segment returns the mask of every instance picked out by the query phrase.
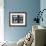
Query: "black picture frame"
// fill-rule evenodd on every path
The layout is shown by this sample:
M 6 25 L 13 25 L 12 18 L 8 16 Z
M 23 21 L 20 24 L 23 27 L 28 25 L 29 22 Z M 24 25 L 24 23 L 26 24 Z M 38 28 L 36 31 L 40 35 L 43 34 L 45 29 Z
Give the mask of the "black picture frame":
M 27 12 L 9 12 L 9 26 L 14 27 L 23 27 L 27 25 Z

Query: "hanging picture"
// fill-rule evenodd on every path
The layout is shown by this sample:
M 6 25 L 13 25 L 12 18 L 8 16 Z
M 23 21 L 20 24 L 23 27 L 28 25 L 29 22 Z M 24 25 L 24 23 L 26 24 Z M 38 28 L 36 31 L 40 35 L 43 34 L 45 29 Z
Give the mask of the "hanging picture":
M 26 26 L 26 16 L 27 16 L 26 12 L 9 12 L 9 25 L 12 26 Z

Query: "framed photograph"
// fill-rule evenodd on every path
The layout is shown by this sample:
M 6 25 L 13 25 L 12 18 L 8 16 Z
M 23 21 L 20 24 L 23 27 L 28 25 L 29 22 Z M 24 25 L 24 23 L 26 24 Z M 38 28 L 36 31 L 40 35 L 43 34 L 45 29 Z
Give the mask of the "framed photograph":
M 25 12 L 9 12 L 9 25 L 12 26 L 26 26 L 27 21 L 26 23 L 27 18 L 26 20 L 27 16 L 27 13 Z

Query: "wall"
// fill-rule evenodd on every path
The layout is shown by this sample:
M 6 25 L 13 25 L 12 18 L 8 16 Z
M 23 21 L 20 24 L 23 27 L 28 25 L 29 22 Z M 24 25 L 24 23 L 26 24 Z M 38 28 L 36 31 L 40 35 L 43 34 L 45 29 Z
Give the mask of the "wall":
M 34 17 L 38 16 L 36 15 L 36 11 L 37 13 L 40 9 L 40 0 L 4 0 L 4 21 L 5 19 L 4 24 L 4 36 L 5 40 L 10 41 L 17 41 L 21 38 L 25 36 L 28 32 L 32 30 L 32 25 L 36 24 L 34 23 L 36 22 L 33 22 Z M 25 27 L 10 27 L 9 24 L 9 12 L 17 12 L 20 11 L 20 12 L 23 11 L 21 12 L 26 11 L 27 13 L 27 26 Z
M 42 18 L 43 16 L 43 23 L 41 20 L 40 25 L 41 25 L 46 27 L 46 10 L 43 12 Z M 46 4 L 46 0 L 41 0 L 40 3 L 40 7 L 41 11 L 44 9 L 46 9 Z

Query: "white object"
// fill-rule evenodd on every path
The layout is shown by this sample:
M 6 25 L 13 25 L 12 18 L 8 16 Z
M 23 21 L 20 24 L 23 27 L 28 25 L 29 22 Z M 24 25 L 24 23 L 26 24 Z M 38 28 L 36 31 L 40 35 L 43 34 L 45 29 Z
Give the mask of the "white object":
M 4 41 L 4 0 L 0 0 L 0 43 L 1 41 L 0 46 L 1 46 L 1 45 Z
M 22 38 L 17 42 L 17 46 L 22 46 L 25 39 L 25 38 L 26 37 Z

